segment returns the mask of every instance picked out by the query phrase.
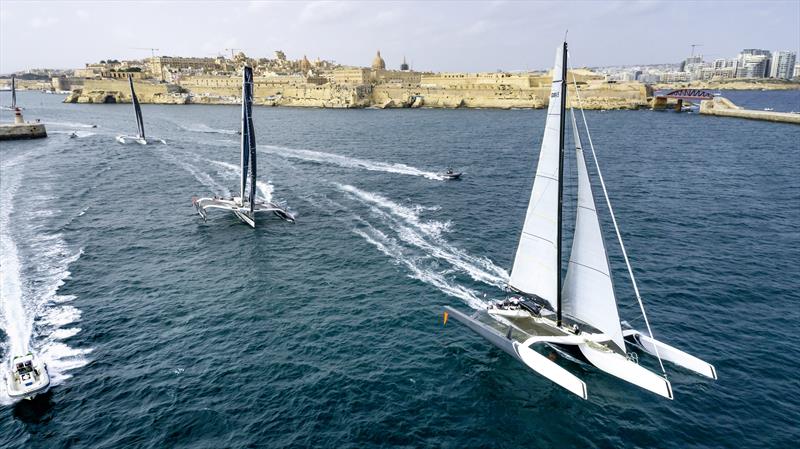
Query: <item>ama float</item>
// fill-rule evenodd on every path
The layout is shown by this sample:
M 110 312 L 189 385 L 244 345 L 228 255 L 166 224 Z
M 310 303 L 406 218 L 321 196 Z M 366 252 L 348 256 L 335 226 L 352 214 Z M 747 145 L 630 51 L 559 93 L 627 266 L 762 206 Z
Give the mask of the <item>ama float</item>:
M 508 286 L 512 294 L 509 298 L 490 304 L 470 315 L 446 306 L 445 318 L 451 316 L 536 372 L 584 399 L 588 398 L 586 385 L 582 380 L 533 349 L 536 345 L 548 345 L 567 357 L 586 362 L 607 373 L 669 399 L 673 399 L 673 391 L 661 361 L 665 360 L 712 379 L 718 378 L 713 366 L 691 355 L 657 340 L 653 336 L 618 228 L 589 135 L 589 140 L 599 179 L 646 327 L 646 332 L 630 328 L 620 320 L 611 273 L 574 112 L 570 114 L 577 164 L 577 208 L 572 247 L 566 274 L 562 279 L 563 178 L 564 168 L 567 80 L 567 42 L 557 48 L 550 100 L 543 139 L 531 195 Z M 662 375 L 640 365 L 632 346 L 659 359 Z
M 206 221 L 208 209 L 219 209 L 231 211 L 243 222 L 254 228 L 256 227 L 256 214 L 260 212 L 271 212 L 285 221 L 294 222 L 294 216 L 282 207 L 271 202 L 259 200 L 256 194 L 257 163 L 256 158 L 256 145 L 252 113 L 253 79 L 252 68 L 245 66 L 243 73 L 242 102 L 241 153 L 240 162 L 240 193 L 239 197 L 225 198 L 220 197 L 206 198 L 193 198 L 192 202 L 201 217 Z

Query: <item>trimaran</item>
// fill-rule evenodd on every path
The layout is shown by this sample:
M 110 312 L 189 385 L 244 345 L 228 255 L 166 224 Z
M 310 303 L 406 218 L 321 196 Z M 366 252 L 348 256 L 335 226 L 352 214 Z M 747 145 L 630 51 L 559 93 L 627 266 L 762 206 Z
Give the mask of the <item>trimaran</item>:
M 620 321 L 611 274 L 574 113 L 571 118 L 576 149 L 578 194 L 576 219 L 569 263 L 562 283 L 562 211 L 567 82 L 567 42 L 557 50 L 545 130 L 532 192 L 508 285 L 512 295 L 503 301 L 494 302 L 470 316 L 446 306 L 445 319 L 450 315 L 533 370 L 580 397 L 587 399 L 586 385 L 582 380 L 532 348 L 543 344 L 556 348 L 558 352 L 588 363 L 612 375 L 669 399 L 673 399 L 673 391 L 663 366 L 663 359 L 712 379 L 718 377 L 712 365 L 653 338 L 652 334 L 598 165 L 597 172 L 638 302 L 641 308 L 647 332 L 636 331 Z M 658 358 L 663 376 L 638 365 L 638 358 L 628 344 Z
M 231 211 L 243 222 L 255 228 L 256 224 L 256 214 L 260 212 L 271 212 L 286 221 L 294 222 L 294 216 L 288 211 L 276 204 L 258 199 L 256 193 L 257 186 L 256 181 L 257 169 L 255 132 L 252 117 L 253 76 L 251 67 L 245 66 L 243 73 L 242 102 L 242 120 L 240 158 L 240 195 L 236 197 L 226 198 L 215 196 L 211 198 L 193 198 L 192 202 L 200 216 L 206 221 L 208 209 L 219 209 Z
M 134 88 L 133 78 L 130 74 L 128 77 L 130 88 L 132 102 L 137 122 L 138 132 L 136 136 L 120 135 L 115 139 L 120 143 L 125 144 L 135 142 L 144 145 L 153 142 L 167 143 L 164 140 L 151 138 L 150 139 L 146 138 L 144 126 L 140 104 L 136 95 Z

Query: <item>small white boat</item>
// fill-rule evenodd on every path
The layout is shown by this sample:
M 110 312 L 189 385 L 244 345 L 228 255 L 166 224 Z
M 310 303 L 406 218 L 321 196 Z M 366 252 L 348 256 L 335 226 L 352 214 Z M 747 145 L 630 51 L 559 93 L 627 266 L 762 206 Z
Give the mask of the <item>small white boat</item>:
M 72 132 L 71 134 L 70 132 L 69 138 L 72 139 L 77 138 L 79 137 L 76 132 Z
M 448 180 L 453 180 L 460 179 L 463 173 L 454 171 L 450 166 L 447 170 L 439 174 L 443 179 Z
M 46 392 L 50 385 L 50 380 L 46 364 L 30 352 L 26 354 L 14 357 L 10 362 L 8 371 L 5 374 L 5 378 L 7 393 L 11 398 L 18 399 L 22 398 L 31 399 L 36 395 Z
M 774 111 L 774 108 L 763 108 L 764 111 Z
M 149 143 L 158 143 L 167 144 L 163 139 L 156 139 L 152 138 L 148 139 L 145 135 L 145 131 L 144 126 L 140 104 L 134 90 L 133 79 L 129 74 L 129 81 L 131 93 L 131 97 L 137 122 L 138 132 L 136 136 L 120 135 L 116 137 L 116 141 L 122 144 L 135 143 L 146 145 Z

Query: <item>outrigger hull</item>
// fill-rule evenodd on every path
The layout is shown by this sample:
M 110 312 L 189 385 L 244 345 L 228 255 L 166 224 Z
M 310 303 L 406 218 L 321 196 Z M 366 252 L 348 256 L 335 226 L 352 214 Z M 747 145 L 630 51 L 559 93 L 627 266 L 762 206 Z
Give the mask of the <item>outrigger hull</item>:
M 609 348 L 603 344 L 609 338 L 603 334 L 584 333 L 577 335 L 535 322 L 531 316 L 530 323 L 548 330 L 552 335 L 532 335 L 517 326 L 519 317 L 499 315 L 501 319 L 509 319 L 509 330 L 505 335 L 493 327 L 448 306 L 444 309 L 457 320 L 533 370 L 580 397 L 587 399 L 585 383 L 569 372 L 532 349 L 533 344 L 547 344 L 563 354 L 568 354 L 570 359 L 586 362 L 607 373 L 647 390 L 669 399 L 674 399 L 670 382 L 665 378 L 641 366 L 624 355 Z M 512 328 L 528 336 L 523 343 L 512 339 Z
M 260 213 L 271 212 L 278 217 L 293 224 L 295 220 L 293 215 L 283 208 L 273 203 L 257 201 L 254 206 L 253 214 L 251 214 L 249 204 L 243 206 L 240 197 L 228 198 L 230 199 L 216 198 L 193 198 L 192 202 L 200 216 L 207 221 L 207 214 L 209 209 L 217 209 L 230 211 L 243 222 L 254 228 L 256 227 L 255 214 Z
M 587 390 L 584 382 L 546 357 L 526 346 L 514 340 L 508 335 L 504 335 L 495 329 L 451 307 L 444 307 L 451 316 L 496 346 L 534 371 L 545 377 L 583 399 L 587 399 Z

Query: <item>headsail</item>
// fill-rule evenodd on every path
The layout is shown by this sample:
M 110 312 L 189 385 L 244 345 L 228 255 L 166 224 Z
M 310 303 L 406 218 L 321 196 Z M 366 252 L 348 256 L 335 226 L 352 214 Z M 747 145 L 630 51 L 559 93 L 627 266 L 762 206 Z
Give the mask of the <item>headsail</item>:
M 576 147 L 578 195 L 576 220 L 573 241 L 563 294 L 563 303 L 564 313 L 580 320 L 596 328 L 611 337 L 613 344 L 624 353 L 625 348 L 607 256 L 594 199 L 574 114 L 571 110 L 573 133 Z
M 256 192 L 256 177 L 257 173 L 256 152 L 256 145 L 252 115 L 253 75 L 251 67 L 245 66 L 243 74 L 242 103 L 242 129 L 241 152 L 241 187 L 240 196 L 244 206 L 246 198 L 249 202 L 251 215 L 255 209 Z M 248 174 L 250 183 L 249 192 L 247 188 Z
M 524 225 L 515 257 L 510 279 L 509 286 L 524 293 L 536 296 L 546 301 L 556 310 L 558 299 L 558 290 L 560 274 L 558 255 L 559 249 L 559 186 L 562 131 L 563 85 L 564 46 L 557 47 L 549 105 L 536 174 Z
M 138 137 L 144 139 L 146 138 L 145 133 L 142 115 L 141 108 L 137 97 L 135 93 L 133 79 L 131 75 L 128 76 L 130 86 L 132 102 L 134 107 L 135 114 L 137 122 L 138 132 Z
M 15 77 L 16 76 L 12 75 L 11 82 L 11 87 L 12 91 L 11 96 L 12 94 L 11 103 L 11 108 L 14 109 L 16 108 L 16 92 L 15 81 Z

